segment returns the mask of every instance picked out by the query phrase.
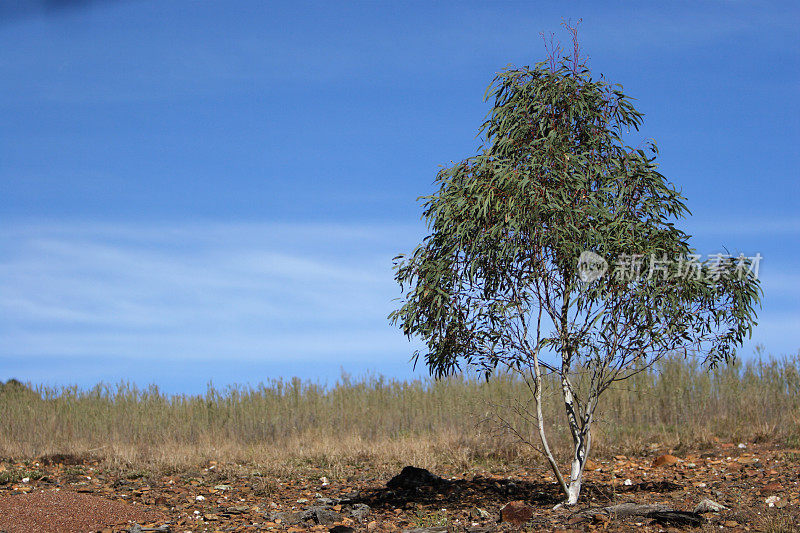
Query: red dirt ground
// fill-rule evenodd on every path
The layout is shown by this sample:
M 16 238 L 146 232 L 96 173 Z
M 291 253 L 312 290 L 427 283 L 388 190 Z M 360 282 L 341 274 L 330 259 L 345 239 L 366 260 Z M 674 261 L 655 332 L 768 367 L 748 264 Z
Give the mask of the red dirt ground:
M 637 457 L 615 456 L 589 463 L 581 502 L 576 508 L 552 510 L 559 497 L 552 475 L 543 467 L 520 470 L 508 469 L 489 472 L 433 472 L 449 481 L 440 486 L 393 492 L 385 487 L 389 478 L 368 467 L 353 469 L 344 480 L 323 480 L 324 471 L 308 468 L 288 479 L 263 476 L 246 467 L 228 468 L 211 463 L 185 475 L 157 476 L 148 473 L 111 471 L 98 462 L 69 465 L 51 457 L 32 462 L 0 462 L 0 532 L 45 532 L 126 531 L 134 521 L 144 527 L 168 526 L 172 532 L 233 531 L 327 531 L 335 525 L 349 526 L 357 531 L 380 532 L 446 525 L 450 531 L 626 531 L 657 532 L 685 529 L 697 531 L 751 531 L 800 532 L 800 451 L 766 444 L 748 444 L 744 448 L 728 442 L 709 449 L 659 458 L 663 452 Z M 704 514 L 705 524 L 695 528 L 660 523 L 645 517 L 616 518 L 600 511 L 602 507 L 623 502 L 663 504 L 680 511 L 691 511 L 705 497 L 729 507 L 721 512 Z M 521 500 L 533 508 L 533 518 L 522 526 L 500 521 L 502 507 L 509 502 Z M 358 516 L 352 511 L 360 504 L 369 505 L 369 511 Z M 329 515 L 313 515 L 313 507 L 326 506 Z M 26 482 L 20 477 L 31 472 Z

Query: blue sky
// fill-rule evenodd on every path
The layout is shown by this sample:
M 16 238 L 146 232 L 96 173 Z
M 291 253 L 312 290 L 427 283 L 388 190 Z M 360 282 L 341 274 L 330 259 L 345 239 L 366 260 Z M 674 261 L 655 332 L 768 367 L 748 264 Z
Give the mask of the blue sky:
M 128 380 L 186 392 L 202 391 L 207 383 L 251 383 L 283 376 L 334 381 L 342 370 L 358 375 L 369 370 L 397 377 L 409 377 L 412 345 L 385 321 L 399 292 L 392 279 L 391 258 L 412 248 L 424 233 L 417 196 L 430 193 L 438 166 L 470 156 L 478 146 L 477 129 L 489 107 L 482 97 L 494 74 L 508 64 L 531 64 L 544 58 L 540 32 L 557 32 L 562 19 L 583 19 L 579 34 L 592 71 L 622 85 L 646 116 L 640 137 L 658 141 L 661 171 L 682 189 L 694 216 L 684 224 L 700 252 L 760 253 L 765 294 L 758 329 L 741 354 L 748 356 L 757 342 L 774 354 L 795 354 L 800 348 L 800 222 L 798 172 L 800 61 L 800 8 L 792 2 L 533 3 L 370 2 L 366 3 L 168 2 L 9 2 L 0 7 L 0 109 L 5 127 L 0 128 L 0 376 L 53 384 Z

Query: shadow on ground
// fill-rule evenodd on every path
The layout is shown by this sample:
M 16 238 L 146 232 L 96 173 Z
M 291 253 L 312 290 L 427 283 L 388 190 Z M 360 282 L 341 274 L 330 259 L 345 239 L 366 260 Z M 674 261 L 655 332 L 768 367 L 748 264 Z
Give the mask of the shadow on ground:
M 533 482 L 523 480 L 476 476 L 471 479 L 450 480 L 434 475 L 424 469 L 408 466 L 403 471 L 388 482 L 385 488 L 363 490 L 349 499 L 347 503 L 364 503 L 374 508 L 385 509 L 409 508 L 417 505 L 438 504 L 455 504 L 462 508 L 467 507 L 483 507 L 495 505 L 501 506 L 510 501 L 521 500 L 536 506 L 553 506 L 562 501 L 563 496 L 556 484 L 551 482 Z M 583 500 L 603 503 L 612 501 L 617 494 L 644 491 L 662 493 L 682 489 L 681 485 L 664 481 L 640 483 L 616 488 L 605 485 L 588 484 L 584 486 L 582 493 Z

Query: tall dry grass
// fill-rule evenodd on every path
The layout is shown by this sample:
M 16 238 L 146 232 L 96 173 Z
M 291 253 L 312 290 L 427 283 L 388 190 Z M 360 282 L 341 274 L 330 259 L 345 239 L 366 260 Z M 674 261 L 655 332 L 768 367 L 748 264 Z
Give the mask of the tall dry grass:
M 254 388 L 230 387 L 221 390 L 210 388 L 205 395 L 166 395 L 153 386 L 142 389 L 125 383 L 117 386 L 99 385 L 91 389 L 5 386 L 0 391 L 0 457 L 30 458 L 52 453 L 91 453 L 116 463 L 178 467 L 212 459 L 285 468 L 309 465 L 326 469 L 332 475 L 345 475 L 349 466 L 366 462 L 392 468 L 403 462 L 434 468 L 446 465 L 464 469 L 484 463 L 527 463 L 540 458 L 497 425 L 497 413 L 534 440 L 535 429 L 531 421 L 509 409 L 509 405 L 523 406 L 529 395 L 523 382 L 505 374 L 487 381 L 464 375 L 439 381 L 429 380 L 399 381 L 373 375 L 357 379 L 344 376 L 331 388 L 297 379 L 272 381 Z M 594 430 L 595 453 L 637 453 L 656 442 L 665 447 L 698 446 L 715 437 L 730 441 L 774 440 L 800 446 L 800 355 L 739 363 L 707 371 L 697 360 L 669 359 L 604 393 Z M 568 437 L 555 382 L 547 383 L 545 413 L 556 448 L 565 451 Z

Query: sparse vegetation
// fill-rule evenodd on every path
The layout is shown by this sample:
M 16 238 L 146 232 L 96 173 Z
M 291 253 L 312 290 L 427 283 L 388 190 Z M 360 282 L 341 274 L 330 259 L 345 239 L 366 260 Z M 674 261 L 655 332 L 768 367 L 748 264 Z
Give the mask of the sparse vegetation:
M 431 512 L 417 511 L 414 518 L 414 526 L 420 528 L 429 528 L 447 526 L 448 521 L 446 513 L 442 511 L 435 511 Z
M 43 473 L 39 470 L 17 469 L 13 469 L 0 472 L 0 485 L 11 483 L 16 483 L 24 479 L 34 480 L 38 480 L 43 477 Z
M 17 387 L 0 395 L 0 457 L 40 458 L 49 454 L 90 455 L 135 468 L 188 466 L 211 460 L 263 465 L 265 469 L 321 468 L 329 478 L 342 479 L 355 467 L 371 465 L 392 470 L 402 463 L 434 468 L 444 465 L 463 469 L 541 460 L 485 419 L 496 404 L 522 398 L 524 383 L 504 374 L 487 381 L 464 375 L 437 381 L 426 379 L 403 382 L 376 376 L 353 379 L 345 376 L 331 387 L 299 380 L 275 381 L 253 388 L 209 389 L 205 396 L 166 395 L 154 387 L 139 389 L 132 385 L 98 386 L 90 390 Z M 758 359 L 719 367 L 707 373 L 698 361 L 669 359 L 608 391 L 598 409 L 597 454 L 640 453 L 655 445 L 668 448 L 701 447 L 716 437 L 731 441 L 774 441 L 789 445 L 800 438 L 800 354 L 791 357 Z M 544 397 L 549 419 L 565 424 L 555 383 L 547 382 Z M 570 443 L 566 440 L 554 443 L 563 461 Z M 521 419 L 515 421 L 524 431 L 535 432 L 537 428 Z

